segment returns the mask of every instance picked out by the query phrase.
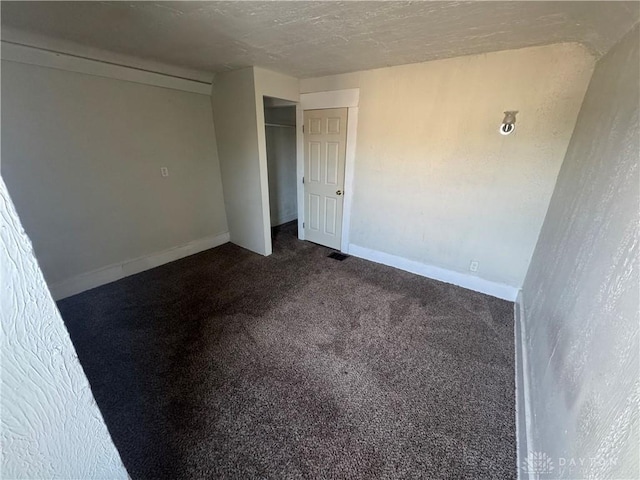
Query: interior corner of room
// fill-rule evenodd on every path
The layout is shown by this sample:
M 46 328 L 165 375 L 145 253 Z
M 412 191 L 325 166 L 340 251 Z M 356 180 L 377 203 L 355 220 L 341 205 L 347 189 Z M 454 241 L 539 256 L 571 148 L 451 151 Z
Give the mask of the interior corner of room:
M 18 92 L 5 98 L 5 149 L 3 174 L 16 191 L 12 193 L 54 296 L 61 298 L 229 240 L 261 255 L 271 254 L 271 227 L 298 218 L 301 238 L 307 237 L 341 251 L 514 301 L 521 288 L 594 64 L 594 57 L 580 44 L 558 44 L 365 71 L 350 75 L 301 80 L 256 67 L 218 73 L 212 86 L 211 105 L 207 94 L 188 90 L 190 85 L 158 86 L 146 78 L 135 81 L 119 78 L 117 71 L 78 73 L 95 67 L 86 60 L 70 57 L 58 68 L 8 47 L 3 64 L 5 91 Z M 299 111 L 327 111 L 344 108 L 344 126 L 333 168 L 312 157 L 320 143 L 312 139 L 308 165 L 304 163 L 306 143 Z M 517 107 L 517 130 L 512 137 L 495 134 L 504 110 Z M 320 185 L 333 196 L 307 192 L 322 175 L 326 184 L 327 168 L 337 175 L 332 184 Z M 33 175 L 40 165 L 56 164 L 46 175 Z M 49 205 L 57 205 L 56 222 L 50 221 Z M 59 62 L 59 56 L 38 51 L 43 58 Z M 88 214 L 101 219 L 95 226 L 86 222 Z M 469 86 L 469 74 L 484 80 Z M 29 116 L 37 110 L 40 121 L 34 125 Z M 510 82 L 501 81 L 508 64 Z M 303 219 L 317 211 L 317 218 Z
M 269 260 L 278 228 L 295 225 L 297 240 L 513 303 L 518 477 L 534 479 L 533 463 L 540 455 L 553 460 L 561 479 L 588 473 L 589 478 L 632 478 L 640 472 L 639 342 L 638 252 L 640 35 L 637 3 L 566 6 L 576 30 L 556 36 L 553 26 L 539 26 L 552 41 L 502 42 L 493 49 L 481 34 L 469 34 L 468 42 L 478 41 L 477 52 L 456 45 L 456 55 L 443 50 L 432 58 L 392 64 L 388 59 L 369 65 L 367 55 L 352 62 L 363 67 L 348 71 L 339 52 L 323 57 L 328 65 L 289 61 L 282 52 L 298 52 L 286 46 L 257 65 L 219 63 L 214 71 L 162 58 L 135 57 L 124 52 L 20 30 L 20 15 L 1 38 L 1 186 L 3 277 L 11 286 L 2 292 L 3 330 L 22 338 L 39 334 L 39 339 L 15 342 L 15 356 L 3 348 L 14 340 L 3 339 L 2 364 L 14 367 L 16 378 L 3 377 L 20 401 L 18 377 L 32 350 L 51 349 L 57 372 L 71 364 L 69 377 L 59 381 L 83 401 L 81 434 L 105 438 L 94 454 L 104 476 L 127 477 L 95 405 L 55 302 L 230 243 Z M 20 413 L 3 401 L 2 431 L 20 431 Z M 234 19 L 226 9 L 256 8 L 266 16 L 266 6 L 205 6 Z M 71 477 L 98 471 L 70 464 L 60 468 Z M 566 459 L 605 459 L 571 470 Z M 540 6 L 539 19 L 559 18 L 551 6 Z M 35 359 L 37 375 L 48 375 L 46 361 Z M 29 391 L 27 404 L 49 394 Z M 19 459 L 13 459 L 10 472 L 24 472 Z M 184 16 L 198 6 L 185 4 Z

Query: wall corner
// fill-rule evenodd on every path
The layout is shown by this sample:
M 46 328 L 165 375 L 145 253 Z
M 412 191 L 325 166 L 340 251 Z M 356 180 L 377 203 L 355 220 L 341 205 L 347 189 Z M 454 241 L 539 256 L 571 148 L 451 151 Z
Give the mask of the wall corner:
M 515 356 L 516 421 L 517 465 L 518 479 L 525 480 L 531 480 L 531 474 L 526 472 L 522 469 L 526 463 L 529 453 L 533 448 L 531 437 L 531 416 L 529 388 L 530 383 L 528 364 L 528 356 L 526 338 L 526 328 L 525 313 L 522 289 L 519 289 L 514 306 L 514 334 Z

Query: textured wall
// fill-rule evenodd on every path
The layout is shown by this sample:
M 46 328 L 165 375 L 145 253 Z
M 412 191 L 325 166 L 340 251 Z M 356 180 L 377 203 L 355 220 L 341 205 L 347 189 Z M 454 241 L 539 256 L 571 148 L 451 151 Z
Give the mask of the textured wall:
M 468 274 L 471 260 L 479 261 L 478 277 L 519 288 L 522 284 L 595 61 L 584 48 L 574 43 L 499 52 L 301 81 L 301 92 L 360 87 L 360 95 L 350 243 L 425 264 Z M 507 138 L 497 132 L 506 110 L 518 110 L 516 131 Z
M 127 475 L 97 407 L 60 315 L 48 291 L 32 250 L 30 242 L 23 230 L 2 179 L 0 179 L 0 276 L 2 283 L 0 294 L 0 310 L 2 317 L 2 388 L 1 405 L 2 479 L 94 479 L 126 479 Z
M 45 277 L 50 284 L 57 284 L 81 274 L 226 232 L 227 227 L 209 96 L 2 60 L 2 172 L 26 231 L 30 237 Z M 169 168 L 169 177 L 161 177 L 160 167 Z
M 555 461 L 554 478 L 640 478 L 639 448 L 640 443 L 639 318 L 638 210 L 639 190 L 638 164 L 640 135 L 638 113 L 640 80 L 639 51 L 640 38 L 637 27 L 598 62 L 584 101 L 524 285 L 523 294 L 531 392 L 533 450 L 544 452 Z M 585 459 L 585 464 L 561 470 L 561 458 Z

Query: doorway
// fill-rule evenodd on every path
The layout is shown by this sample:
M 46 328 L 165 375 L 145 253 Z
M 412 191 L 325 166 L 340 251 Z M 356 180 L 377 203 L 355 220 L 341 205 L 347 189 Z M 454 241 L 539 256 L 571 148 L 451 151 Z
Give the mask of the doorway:
M 297 162 L 298 180 L 298 234 L 300 240 L 308 240 L 337 249 L 344 253 L 349 253 L 349 244 L 351 221 L 351 207 L 353 200 L 354 170 L 359 107 L 359 88 L 325 91 L 300 94 L 300 103 L 297 110 L 299 130 L 298 135 L 298 158 Z M 305 181 L 309 179 L 314 167 L 316 177 L 321 181 L 324 170 L 326 196 L 313 191 Z M 339 160 L 336 170 L 331 165 L 322 170 L 323 155 L 341 152 L 344 148 L 344 160 Z M 332 135 L 344 136 L 344 143 L 340 137 L 337 145 L 325 145 L 325 152 L 322 151 L 322 132 Z M 317 114 L 344 120 L 337 128 L 335 119 L 330 126 L 328 118 L 324 119 L 324 130 L 322 130 L 323 120 L 314 121 L 315 125 L 311 127 L 311 117 Z M 306 160 L 312 158 L 306 153 L 313 148 L 320 162 L 320 173 L 319 178 L 317 162 L 314 166 Z M 331 239 L 330 243 L 310 232 L 312 228 L 322 232 L 323 227 Z M 306 134 L 320 127 L 320 145 L 312 145 L 316 140 Z M 339 176 L 338 182 L 331 182 L 334 170 Z M 336 143 L 335 139 L 327 138 L 326 143 Z M 332 217 L 335 207 L 335 229 Z M 308 225 L 309 218 L 315 223 Z M 329 182 L 325 175 L 329 172 Z
M 304 111 L 304 188 L 305 210 L 304 231 L 305 239 L 337 250 L 341 249 L 343 210 L 343 196 L 345 175 L 347 108 L 308 110 Z
M 296 103 L 285 101 L 269 97 L 264 97 L 265 140 L 266 144 L 270 221 L 272 229 L 297 220 L 298 212 L 296 170 L 297 144 L 296 133 Z

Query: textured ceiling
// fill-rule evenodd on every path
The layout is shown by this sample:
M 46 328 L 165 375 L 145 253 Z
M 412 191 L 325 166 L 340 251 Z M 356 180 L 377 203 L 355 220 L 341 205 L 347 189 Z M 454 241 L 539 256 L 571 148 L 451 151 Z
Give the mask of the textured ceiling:
M 635 2 L 313 2 L 19 2 L 1 1 L 2 40 L 45 47 L 58 51 L 92 57 L 106 51 L 115 63 L 134 64 L 132 57 L 145 61 L 150 70 L 167 71 L 162 65 L 179 67 L 181 75 L 202 80 L 211 78 L 211 73 L 253 65 L 259 66 L 302 78 L 313 77 L 485 52 L 561 42 L 581 42 L 596 55 L 602 55 L 638 21 L 640 4 Z

